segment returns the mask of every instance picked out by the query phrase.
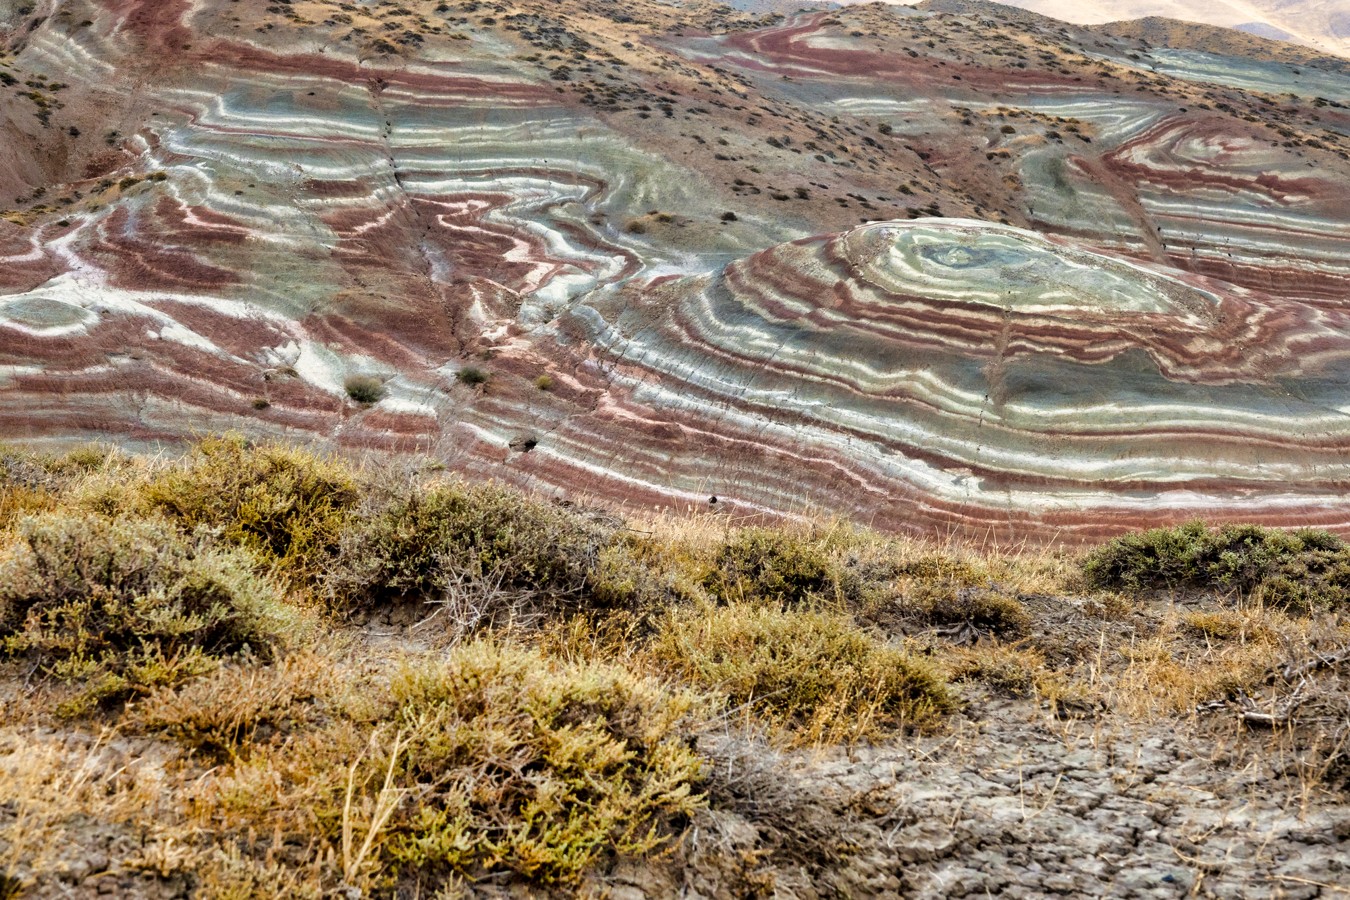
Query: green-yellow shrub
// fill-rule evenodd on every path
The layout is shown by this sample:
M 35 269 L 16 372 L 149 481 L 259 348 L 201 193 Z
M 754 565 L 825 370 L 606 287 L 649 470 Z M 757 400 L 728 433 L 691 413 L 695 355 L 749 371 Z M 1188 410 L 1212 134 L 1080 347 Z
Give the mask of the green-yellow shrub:
M 484 642 L 460 645 L 442 661 L 409 665 L 384 686 L 386 702 L 363 726 L 372 737 L 363 750 L 351 722 L 256 754 L 237 766 L 216 795 L 217 815 L 246 827 L 264 826 L 291 841 L 333 848 L 340 860 L 344 824 L 359 845 L 377 822 L 366 858 L 348 854 L 351 882 L 382 893 L 397 884 L 444 883 L 458 875 L 472 879 L 509 874 L 540 884 L 574 885 L 588 870 L 615 856 L 640 858 L 658 851 L 685 829 L 690 815 L 700 807 L 704 760 L 691 746 L 691 727 L 704 712 L 704 702 L 693 692 L 676 690 L 615 665 L 558 662 L 536 651 Z
M 717 597 L 726 601 L 756 600 L 788 605 L 797 604 L 812 598 L 834 598 L 842 584 L 838 569 L 820 543 L 803 536 L 779 529 L 765 528 L 745 528 L 733 533 L 716 552 L 712 570 L 705 580 L 705 587 Z
M 249 569 L 248 561 L 188 539 L 162 521 L 111 520 L 93 515 L 49 513 L 22 520 L 0 556 L 0 654 L 30 660 L 51 676 L 82 685 L 84 690 L 70 710 L 76 712 L 96 702 L 117 702 L 160 685 L 177 683 L 212 668 L 215 660 L 246 650 L 264 659 L 283 633 L 297 624 L 272 587 Z
M 1313 529 L 1289 531 L 1252 525 L 1227 525 L 1211 529 L 1199 521 L 1176 527 L 1154 529 L 1120 536 L 1085 556 L 1083 571 L 1092 586 L 1133 591 L 1166 588 L 1177 588 L 1250 594 L 1260 590 L 1265 602 L 1285 607 L 1308 608 L 1339 606 L 1350 601 L 1350 547 L 1333 534 Z
M 194 446 L 184 461 L 156 474 L 142 489 L 144 504 L 190 531 L 202 527 L 215 531 L 226 541 L 255 553 L 263 563 L 276 564 L 283 574 L 301 582 L 312 581 L 325 570 L 335 551 L 346 517 L 359 498 L 359 482 L 350 467 L 299 448 L 275 443 L 251 444 L 238 434 L 204 439 Z
M 335 690 L 335 660 L 309 650 L 293 651 L 267 665 L 260 665 L 254 660 L 221 666 L 214 671 L 185 685 L 160 687 L 131 707 L 127 721 L 139 730 L 161 734 L 191 750 L 224 760 L 249 751 L 254 744 L 284 739 L 287 735 L 312 725 L 318 717 L 332 711 L 322 708 Z
M 461 649 L 445 666 L 408 672 L 392 686 L 400 725 L 413 735 L 407 769 L 429 790 L 393 830 L 389 849 L 392 859 L 421 867 L 441 865 L 458 871 L 503 868 L 543 882 L 572 881 L 608 851 L 630 856 L 652 852 L 666 842 L 701 802 L 695 793 L 702 761 L 686 742 L 685 722 L 697 704 L 692 694 L 670 692 L 659 684 L 616 667 L 594 663 L 558 668 L 536 653 L 479 643 Z
M 860 629 L 849 616 L 820 611 L 785 610 L 761 605 L 738 603 L 718 608 L 682 610 L 672 614 L 654 645 L 655 656 L 675 674 L 723 693 L 734 708 L 744 706 L 795 744 L 876 737 L 897 730 L 930 726 L 955 703 L 939 675 L 923 660 Z

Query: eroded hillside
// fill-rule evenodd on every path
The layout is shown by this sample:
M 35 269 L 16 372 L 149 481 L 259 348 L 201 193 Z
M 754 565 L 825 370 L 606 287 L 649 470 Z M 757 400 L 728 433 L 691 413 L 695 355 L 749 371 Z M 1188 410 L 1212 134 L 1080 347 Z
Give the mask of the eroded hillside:
M 76 2 L 11 5 L 3 20 L 0 254 L 0 432 L 42 445 L 99 437 L 144 447 L 213 428 L 308 437 L 340 446 L 429 451 L 462 472 L 618 501 L 779 513 L 823 508 L 891 528 L 1081 537 L 1195 514 L 1347 528 L 1344 406 L 1350 372 L 1350 77 L 1333 68 L 1164 48 L 969 2 L 758 17 L 711 4 L 563 2 Z

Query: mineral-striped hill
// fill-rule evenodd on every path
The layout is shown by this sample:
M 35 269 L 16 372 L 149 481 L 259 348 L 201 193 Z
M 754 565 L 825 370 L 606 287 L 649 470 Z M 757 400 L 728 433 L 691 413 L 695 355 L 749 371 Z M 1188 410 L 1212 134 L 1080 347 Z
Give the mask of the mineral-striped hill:
M 10 0 L 0 13 L 0 435 L 39 446 L 103 438 L 139 448 L 225 428 L 344 446 L 432 453 L 457 471 L 612 501 L 777 513 L 825 509 L 886 527 L 1082 539 L 1143 524 L 1198 516 L 1350 527 L 1350 77 L 1341 66 L 1161 47 L 1128 32 L 1095 32 L 992 5 L 962 2 L 764 15 L 703 2 L 552 0 L 358 2 L 185 0 Z

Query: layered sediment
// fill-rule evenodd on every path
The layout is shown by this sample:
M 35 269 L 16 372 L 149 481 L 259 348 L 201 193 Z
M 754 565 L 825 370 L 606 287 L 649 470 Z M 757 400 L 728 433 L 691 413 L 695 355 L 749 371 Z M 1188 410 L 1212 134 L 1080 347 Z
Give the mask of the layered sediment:
M 216 429 L 305 437 L 345 447 L 431 453 L 460 470 L 612 501 L 778 514 L 827 509 L 893 528 L 1081 537 L 1195 515 L 1350 528 L 1345 497 L 1347 303 L 1350 285 L 1350 76 L 1333 69 L 1158 47 L 1029 18 L 869 8 L 763 19 L 708 5 L 639 4 L 620 16 L 607 6 L 289 3 L 262 11 L 227 3 L 78 2 L 8 13 L 1 99 L 8 137 L 0 197 L 0 434 L 39 445 L 102 438 L 145 447 Z M 379 403 L 356 404 L 343 387 L 353 374 L 382 381 Z

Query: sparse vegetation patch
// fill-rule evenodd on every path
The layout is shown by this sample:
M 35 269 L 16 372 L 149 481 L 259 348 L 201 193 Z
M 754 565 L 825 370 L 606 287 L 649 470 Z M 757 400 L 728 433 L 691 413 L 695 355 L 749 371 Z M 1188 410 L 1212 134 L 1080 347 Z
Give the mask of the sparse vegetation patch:
M 1243 772 L 1276 758 L 1305 799 L 1345 788 L 1343 712 L 1350 689 L 1350 630 L 1339 595 L 1344 544 L 1326 533 L 1193 525 L 1127 535 L 1094 550 L 999 550 L 908 540 L 835 523 L 737 525 L 721 514 L 625 521 L 613 514 L 453 477 L 429 462 L 358 464 L 295 447 L 229 436 L 203 439 L 180 457 L 142 458 L 92 446 L 61 455 L 0 451 L 0 794 L 0 869 L 14 892 L 68 883 L 71 861 L 109 857 L 110 890 L 149 895 L 169 889 L 211 897 L 430 896 L 486 883 L 512 893 L 586 894 L 641 870 L 649 896 L 671 893 L 688 877 L 712 877 L 736 897 L 797 876 L 860 893 L 852 866 L 899 866 L 897 851 L 933 834 L 910 811 L 924 795 L 890 770 L 905 766 L 921 783 L 1009 740 L 1024 754 L 980 771 L 1008 771 L 1079 743 L 1072 769 L 1026 769 L 1014 809 L 1022 824 L 1074 814 L 1091 769 L 1082 762 L 1098 743 L 1155 729 L 1174 750 L 1148 776 L 1200 771 L 1209 794 L 1240 760 Z M 1182 735 L 1223 749 L 1225 773 L 1208 766 L 1179 743 Z M 847 790 L 823 789 L 817 761 L 846 773 Z M 1101 799 L 1129 789 L 1131 768 Z M 958 807 L 939 818 L 970 824 Z

